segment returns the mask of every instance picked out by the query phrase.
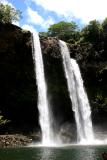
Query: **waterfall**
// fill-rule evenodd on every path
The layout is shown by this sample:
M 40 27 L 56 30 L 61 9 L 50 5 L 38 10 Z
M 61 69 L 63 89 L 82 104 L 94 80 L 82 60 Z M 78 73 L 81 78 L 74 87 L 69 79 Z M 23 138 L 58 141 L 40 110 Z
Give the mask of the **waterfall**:
M 45 79 L 44 70 L 43 60 L 41 50 L 39 38 L 38 33 L 34 32 L 33 33 L 33 55 L 35 67 L 35 75 L 37 83 L 38 93 L 38 104 L 39 116 L 39 120 L 42 133 L 42 144 L 45 145 L 51 145 L 53 142 L 53 131 L 51 125 L 51 120 L 52 122 L 51 115 L 50 111 L 49 106 L 50 108 L 49 103 L 47 95 L 47 88 Z
M 92 142 L 94 137 L 93 135 L 93 131 L 91 117 L 91 113 L 90 106 L 88 100 L 88 98 L 83 85 L 83 81 L 81 75 L 79 67 L 75 60 L 70 58 L 70 54 L 67 46 L 66 43 L 60 40 L 59 43 L 61 50 L 61 51 L 63 62 L 65 73 L 66 78 L 67 80 L 68 88 L 70 96 L 70 98 L 72 102 L 72 108 L 75 114 L 75 118 L 77 129 L 77 141 L 81 143 L 90 143 Z

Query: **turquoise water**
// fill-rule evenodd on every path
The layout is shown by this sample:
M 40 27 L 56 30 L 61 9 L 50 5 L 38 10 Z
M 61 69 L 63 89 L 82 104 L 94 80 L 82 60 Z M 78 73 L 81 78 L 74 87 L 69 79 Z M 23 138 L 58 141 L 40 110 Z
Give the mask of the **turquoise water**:
M 103 152 L 107 152 L 107 146 L 74 146 L 72 147 L 52 148 L 40 147 L 36 147 L 30 148 L 32 147 L 22 148 L 12 148 L 0 149 L 0 160 L 102 160 L 102 154 Z

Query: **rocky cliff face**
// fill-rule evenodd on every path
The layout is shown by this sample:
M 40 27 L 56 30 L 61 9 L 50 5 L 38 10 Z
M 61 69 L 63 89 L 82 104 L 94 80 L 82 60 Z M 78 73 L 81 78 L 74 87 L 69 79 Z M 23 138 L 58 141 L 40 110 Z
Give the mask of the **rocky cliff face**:
M 18 27 L 14 25 L 8 24 L 2 24 L 1 22 L 0 27 L 0 108 L 1 114 L 5 116 L 3 117 L 9 119 L 10 121 L 11 122 L 6 125 L 6 128 L 2 127 L 2 130 L 7 130 L 8 127 L 9 132 L 12 132 L 16 130 L 19 131 L 26 132 L 31 131 L 35 127 L 34 126 L 38 127 L 38 111 L 36 105 L 37 107 L 37 96 L 36 83 L 34 73 L 32 56 L 31 39 L 31 33 L 27 31 L 25 31 Z
M 22 132 L 30 132 L 40 129 L 38 122 L 37 96 L 37 91 L 36 82 L 34 74 L 34 68 L 32 56 L 31 32 L 25 31 L 18 27 L 13 25 L 6 24 L 0 24 L 0 110 L 4 117 L 12 121 L 5 127 L 1 128 L 2 131 L 15 132 L 21 131 Z M 81 69 L 82 75 L 89 98 L 91 105 L 93 113 L 93 118 L 94 122 L 98 122 L 98 119 L 101 123 L 101 117 L 105 120 L 107 116 L 107 83 L 106 85 L 107 79 L 106 75 L 107 73 L 107 65 L 106 48 L 103 47 L 101 50 L 96 51 L 94 47 L 90 44 L 80 44 L 76 45 L 68 45 L 70 51 L 71 57 L 77 60 Z M 65 128 L 69 131 L 69 123 L 72 123 L 72 127 L 75 128 L 74 117 L 68 92 L 66 79 L 65 79 L 61 56 L 57 38 L 50 38 L 40 37 L 42 51 L 43 55 L 46 80 L 48 85 L 48 98 L 49 98 L 54 119 L 55 120 L 53 126 L 56 124 L 55 128 L 59 129 L 60 127 Z

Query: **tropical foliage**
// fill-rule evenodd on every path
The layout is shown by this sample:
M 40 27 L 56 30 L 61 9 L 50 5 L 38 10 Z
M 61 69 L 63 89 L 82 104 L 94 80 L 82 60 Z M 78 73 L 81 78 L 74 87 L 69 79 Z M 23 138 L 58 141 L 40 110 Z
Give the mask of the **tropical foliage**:
M 21 12 L 18 10 L 17 10 L 9 5 L 5 4 L 7 5 L 5 5 L 1 3 L 0 4 L 0 22 L 7 23 L 12 23 L 14 21 L 18 21 L 21 17 Z
M 90 21 L 89 24 L 84 27 L 80 30 L 78 26 L 77 26 L 75 22 L 68 22 L 62 21 L 52 25 L 49 26 L 51 27 L 49 27 L 47 32 L 40 32 L 40 35 L 47 37 L 47 36 L 56 37 L 67 42 L 72 43 L 84 43 L 88 42 L 93 44 L 96 45 L 100 42 L 107 41 L 107 18 L 101 23 L 100 21 L 96 20 Z
M 51 25 L 48 30 L 48 36 L 57 37 L 60 39 L 67 41 L 68 40 L 77 40 L 78 34 L 77 30 L 77 26 L 75 22 L 66 22 L 62 21 L 56 24 Z
M 11 121 L 3 118 L 5 117 L 1 115 L 0 115 L 0 125 L 4 125 L 9 122 Z

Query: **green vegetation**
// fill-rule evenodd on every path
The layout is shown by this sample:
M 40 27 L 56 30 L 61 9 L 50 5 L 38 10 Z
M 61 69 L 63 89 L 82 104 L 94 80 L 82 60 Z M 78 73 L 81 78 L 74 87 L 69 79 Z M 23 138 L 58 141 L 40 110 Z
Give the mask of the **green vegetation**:
M 16 22 L 17 20 L 18 22 L 21 17 L 21 12 L 18 10 L 17 10 L 9 5 L 5 4 L 7 5 L 5 5 L 1 3 L 0 4 L 0 22 L 7 23 L 12 23 L 14 20 Z
M 83 37 L 83 41 L 86 42 L 86 41 L 89 42 L 93 43 L 97 43 L 101 41 L 103 35 L 101 34 L 103 33 L 102 26 L 100 22 L 96 20 L 92 20 L 94 21 L 90 21 L 88 25 L 85 27 L 83 29 L 81 33 L 82 37 Z
M 4 119 L 4 116 L 2 115 L 0 115 L 0 125 L 4 125 L 10 122 L 10 120 Z
M 72 44 L 79 43 L 84 43 L 88 42 L 93 44 L 96 45 L 100 42 L 102 42 L 106 40 L 107 42 L 107 17 L 102 23 L 96 20 L 90 21 L 88 25 L 86 25 L 81 31 L 79 28 L 76 24 L 75 22 L 68 22 L 62 21 L 58 23 L 54 24 L 49 27 L 47 32 L 40 32 L 40 36 L 41 35 L 45 37 L 49 36 L 52 37 L 58 37 L 60 39 Z
M 77 26 L 75 22 L 66 22 L 62 21 L 58 23 L 50 26 L 48 30 L 48 36 L 57 37 L 60 39 L 67 41 L 67 40 L 72 41 L 77 40 L 79 36 L 79 32 L 77 30 Z

